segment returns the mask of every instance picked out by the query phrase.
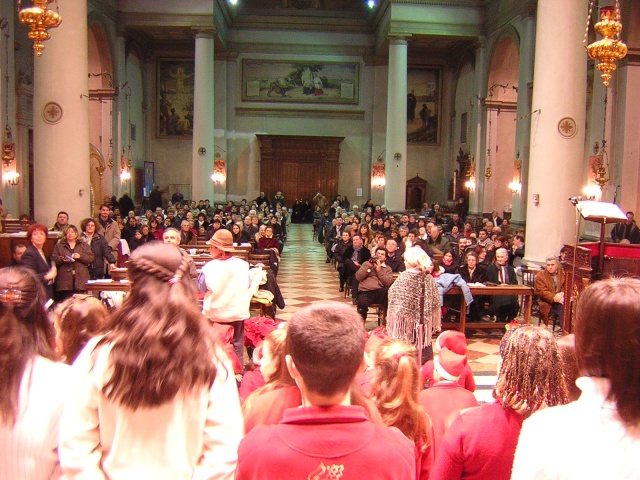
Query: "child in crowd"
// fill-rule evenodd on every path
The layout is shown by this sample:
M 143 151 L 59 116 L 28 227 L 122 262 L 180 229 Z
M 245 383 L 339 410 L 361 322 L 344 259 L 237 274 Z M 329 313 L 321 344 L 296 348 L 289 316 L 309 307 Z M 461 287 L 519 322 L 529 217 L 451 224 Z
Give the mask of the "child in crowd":
M 466 337 L 464 333 L 454 330 L 448 330 L 441 333 L 437 338 L 435 343 L 436 351 L 439 351 L 446 347 L 455 354 L 464 356 L 466 357 L 467 346 Z M 472 370 L 466 361 L 463 370 L 457 381 L 460 385 L 471 392 L 476 391 L 476 386 Z M 431 388 L 434 384 L 434 361 L 430 360 L 425 363 L 421 370 L 421 384 L 426 388 Z
M 349 306 L 333 302 L 321 302 L 304 308 L 294 314 L 287 328 L 287 345 L 286 366 L 301 391 L 302 407 L 287 410 L 280 424 L 257 427 L 246 435 L 239 445 L 236 479 L 278 478 L 282 480 L 308 478 L 365 478 L 375 472 L 376 479 L 415 479 L 415 458 L 412 444 L 400 431 L 378 426 L 368 420 L 363 407 L 351 405 L 350 395 L 354 379 L 363 362 L 365 332 L 360 315 Z

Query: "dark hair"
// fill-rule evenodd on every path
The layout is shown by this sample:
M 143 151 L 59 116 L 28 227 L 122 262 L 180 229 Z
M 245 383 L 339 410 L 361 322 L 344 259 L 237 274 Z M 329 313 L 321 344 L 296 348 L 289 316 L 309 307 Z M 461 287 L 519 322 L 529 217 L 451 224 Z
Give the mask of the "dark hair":
M 130 292 L 119 309 L 111 316 L 105 329 L 107 333 L 97 345 L 112 344 L 109 356 L 113 374 L 102 389 L 108 399 L 134 410 L 144 407 L 155 407 L 170 401 L 180 392 L 184 392 L 211 385 L 215 378 L 221 355 L 215 341 L 210 326 L 192 299 L 195 294 L 189 275 L 189 262 L 174 246 L 158 242 L 150 242 L 138 247 L 132 254 L 127 264 L 128 275 L 132 283 Z
M 84 233 L 86 230 L 86 226 L 89 224 L 87 223 L 93 222 L 95 226 L 96 223 L 94 219 L 92 218 L 86 218 L 82 220 L 80 225 L 81 227 L 81 229 Z
M 11 426 L 15 424 L 19 411 L 19 391 L 22 378 L 28 363 L 34 356 L 39 355 L 55 361 L 55 355 L 52 348 L 55 336 L 53 325 L 49 322 L 44 307 L 46 296 L 43 286 L 37 276 L 31 269 L 21 266 L 5 267 L 0 270 L 0 386 L 0 423 Z
M 519 234 L 518 233 L 515 237 L 515 239 L 519 240 L 520 241 L 524 242 L 525 240 L 524 236 L 523 236 Z
M 99 206 L 99 210 L 100 210 L 104 207 L 110 208 L 108 209 L 111 210 L 111 206 L 107 204 L 104 203 Z
M 582 292 L 577 304 L 575 320 L 576 356 L 581 376 L 602 377 L 609 379 L 611 386 L 607 399 L 615 402 L 619 416 L 627 426 L 637 425 L 640 418 L 640 403 L 638 399 L 640 395 L 640 348 L 640 304 L 638 300 L 640 293 L 640 280 L 633 278 L 611 278 L 590 285 Z
M 40 223 L 37 223 L 30 225 L 27 231 L 27 238 L 31 243 L 31 239 L 33 234 L 36 230 L 44 231 L 45 235 L 47 235 L 48 230 L 46 226 Z
M 296 312 L 288 323 L 287 334 L 287 348 L 308 389 L 313 392 L 323 396 L 330 396 L 347 391 L 363 361 L 365 337 L 365 332 L 362 319 L 356 310 L 347 305 L 336 302 L 318 302 Z
M 56 216 L 56 217 L 60 215 L 60 214 L 64 214 L 68 216 L 66 217 L 69 218 L 69 214 L 65 211 L 59 211 Z
M 100 300 L 93 296 L 81 294 L 75 294 L 56 307 L 54 314 L 54 320 L 62 343 L 61 347 L 64 360 L 67 364 L 72 364 L 89 340 L 104 328 L 108 314 L 107 310 Z

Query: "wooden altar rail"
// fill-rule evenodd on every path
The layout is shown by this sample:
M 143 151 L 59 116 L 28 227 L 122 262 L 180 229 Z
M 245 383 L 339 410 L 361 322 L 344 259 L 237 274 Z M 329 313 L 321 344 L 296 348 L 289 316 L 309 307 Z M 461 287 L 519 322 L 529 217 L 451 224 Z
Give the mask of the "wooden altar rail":
M 532 301 L 534 292 L 533 288 L 523 285 L 490 285 L 482 287 L 474 286 L 468 286 L 474 297 L 481 296 L 524 296 L 524 324 L 529 324 L 530 322 Z M 457 295 L 461 297 L 460 317 L 459 322 L 442 322 L 443 329 L 449 329 L 456 328 L 464 333 L 467 325 L 466 321 L 466 314 L 467 304 L 461 289 L 458 287 L 452 287 L 445 295 Z M 469 324 L 470 329 L 503 329 L 506 323 L 500 322 L 474 322 Z
M 28 246 L 29 242 L 26 236 L 26 232 L 21 233 L 5 234 L 0 234 L 0 268 L 8 266 L 12 264 L 13 257 L 12 257 L 14 245 L 21 244 Z M 44 247 L 45 255 L 50 256 L 51 253 L 56 242 L 58 241 L 60 232 L 49 232 Z

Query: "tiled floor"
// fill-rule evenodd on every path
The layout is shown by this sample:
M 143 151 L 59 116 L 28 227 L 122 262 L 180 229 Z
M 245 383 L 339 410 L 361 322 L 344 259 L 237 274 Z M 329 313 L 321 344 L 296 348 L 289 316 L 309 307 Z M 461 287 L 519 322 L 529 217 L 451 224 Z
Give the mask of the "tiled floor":
M 325 263 L 326 256 L 324 247 L 312 238 L 312 225 L 295 225 L 289 227 L 288 238 L 284 250 L 277 280 L 286 303 L 285 309 L 277 311 L 278 320 L 289 320 L 296 311 L 314 302 L 324 300 L 334 300 L 351 304 L 351 300 L 340 293 L 337 272 L 331 264 Z M 503 331 L 499 330 L 478 331 L 468 330 L 467 335 L 469 361 L 479 388 L 477 392 L 479 399 L 486 401 L 490 399 L 490 393 L 494 384 L 499 356 L 498 350 Z M 374 328 L 377 324 L 375 317 L 371 315 L 366 328 Z

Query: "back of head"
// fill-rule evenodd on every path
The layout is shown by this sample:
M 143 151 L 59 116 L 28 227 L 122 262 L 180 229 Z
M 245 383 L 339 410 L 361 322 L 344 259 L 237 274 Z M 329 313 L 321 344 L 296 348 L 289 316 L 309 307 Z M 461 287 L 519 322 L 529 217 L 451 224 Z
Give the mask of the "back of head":
M 40 281 L 31 269 L 19 266 L 0 269 L 0 422 L 13 426 L 18 414 L 18 403 L 20 382 L 27 364 L 36 354 L 52 359 L 54 355 L 52 348 L 55 333 L 52 326 L 48 321 L 44 307 L 46 296 Z
M 361 316 L 350 306 L 336 302 L 319 302 L 296 312 L 288 323 L 286 343 L 289 353 L 309 390 L 324 397 L 347 392 L 363 360 L 365 337 L 365 331 Z
M 546 407 L 559 405 L 567 403 L 567 393 L 558 348 L 552 333 L 545 329 L 533 326 L 523 326 L 510 331 L 504 352 L 503 360 L 494 393 L 494 397 L 500 400 L 504 408 L 509 408 L 526 417 L 538 410 Z
M 417 268 L 423 273 L 429 270 L 432 264 L 432 262 L 428 255 L 422 248 L 418 246 L 414 246 L 406 249 L 404 253 L 404 259 L 405 263 L 408 268 Z
M 58 305 L 54 313 L 54 320 L 58 333 L 59 342 L 58 347 L 66 363 L 72 364 L 89 340 L 103 330 L 109 312 L 99 299 L 89 295 L 75 294 Z
M 616 403 L 618 413 L 626 425 L 637 425 L 640 420 L 640 403 L 638 399 L 640 395 L 640 348 L 640 303 L 638 299 L 640 295 L 640 280 L 633 278 L 613 278 L 591 284 L 582 292 L 577 305 L 575 324 L 576 346 L 576 355 L 580 376 L 601 377 L 609 379 L 611 386 L 608 398 Z
M 218 357 L 210 327 L 197 308 L 189 275 L 188 260 L 174 246 L 158 242 L 150 242 L 135 249 L 127 265 L 129 278 L 132 283 L 131 290 L 122 305 L 109 320 L 108 332 L 99 344 L 111 343 L 110 362 L 113 366 L 113 374 L 102 390 L 108 398 L 133 409 L 148 406 L 158 406 L 174 398 L 178 393 L 212 383 L 215 377 Z

